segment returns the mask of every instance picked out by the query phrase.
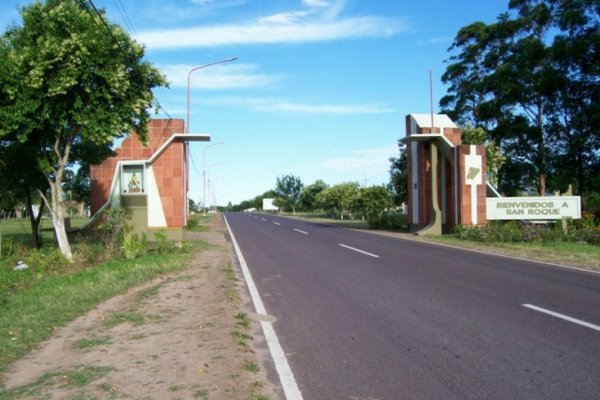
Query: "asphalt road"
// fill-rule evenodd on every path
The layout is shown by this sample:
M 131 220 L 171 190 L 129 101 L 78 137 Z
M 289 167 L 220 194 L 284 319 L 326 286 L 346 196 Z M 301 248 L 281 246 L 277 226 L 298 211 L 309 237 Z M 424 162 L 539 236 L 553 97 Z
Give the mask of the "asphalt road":
M 274 327 L 304 399 L 600 399 L 600 274 L 579 271 L 408 240 L 388 237 L 336 227 L 269 215 L 230 213 L 226 217 L 250 270 L 268 313 L 275 318 Z

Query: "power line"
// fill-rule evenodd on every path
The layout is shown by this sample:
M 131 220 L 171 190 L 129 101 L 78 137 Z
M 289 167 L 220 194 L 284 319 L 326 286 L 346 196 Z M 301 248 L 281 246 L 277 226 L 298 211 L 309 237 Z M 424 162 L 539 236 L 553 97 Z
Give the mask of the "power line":
M 114 4 L 123 21 L 125 26 L 129 31 L 132 36 L 137 40 L 137 33 L 135 28 L 121 0 L 113 0 L 113 4 Z M 171 119 L 173 119 L 165 107 L 164 108 L 158 99 L 158 93 L 155 100 L 157 106 Z M 169 104 L 168 97 L 165 90 L 162 86 L 157 89 L 163 94 L 165 101 L 166 99 Z
M 90 5 L 94 11 L 96 15 L 100 20 L 113 40 L 122 51 L 123 49 L 122 44 L 117 40 L 112 31 L 103 17 L 93 2 L 93 0 L 86 0 Z M 122 4 L 121 6 L 123 13 L 121 13 L 121 9 L 119 7 L 115 2 L 117 9 L 121 15 L 124 20 L 125 25 L 129 24 L 133 34 L 136 32 L 132 25 Z M 173 119 L 166 109 L 160 102 L 157 97 L 154 97 L 154 101 L 159 108 L 170 118 L 168 119 Z M 92 19 L 97 23 L 96 18 Z M 89 8 L 85 7 L 88 11 L 89 13 Z M 84 0 L 79 0 L 83 3 Z
M 133 25 L 130 20 L 126 11 L 121 1 L 119 0 L 113 0 L 113 2 L 118 11 L 126 26 L 129 30 L 134 38 L 138 35 L 137 34 Z

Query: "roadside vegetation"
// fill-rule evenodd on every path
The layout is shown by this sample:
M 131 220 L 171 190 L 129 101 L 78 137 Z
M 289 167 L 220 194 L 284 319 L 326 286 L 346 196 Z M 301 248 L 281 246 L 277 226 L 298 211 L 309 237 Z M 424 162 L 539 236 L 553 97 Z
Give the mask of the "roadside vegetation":
M 478 242 L 493 243 L 503 242 L 506 243 L 544 243 L 573 242 L 583 244 L 600 245 L 600 224 L 593 213 L 588 212 L 583 215 L 582 219 L 570 221 L 569 220 L 564 230 L 561 221 L 542 224 L 525 223 L 516 221 L 509 221 L 505 222 L 497 221 L 490 221 L 487 225 L 481 226 L 468 226 L 460 225 L 456 227 L 455 232 L 456 237 L 460 239 Z
M 21 357 L 43 341 L 51 337 L 55 330 L 88 311 L 103 301 L 160 275 L 188 268 L 194 253 L 210 245 L 200 241 L 177 243 L 167 242 L 165 235 L 158 232 L 153 243 L 134 233 L 128 222 L 128 216 L 121 209 L 107 212 L 103 222 L 94 234 L 81 236 L 75 241 L 72 261 L 67 260 L 57 246 L 48 245 L 40 249 L 32 248 L 28 231 L 20 233 L 21 227 L 17 222 L 2 221 L 0 227 L 2 234 L 2 246 L 0 254 L 0 372 L 5 370 L 12 362 Z
M 224 393 L 232 394 L 230 398 L 249 400 L 268 400 L 273 393 L 253 348 L 256 323 L 242 308 L 240 286 L 223 233 L 219 213 L 191 215 L 192 227 L 186 236 L 195 239 L 182 242 L 167 242 L 165 232 L 158 232 L 149 240 L 131 230 L 128 216 L 119 209 L 106 214 L 95 230 L 73 240 L 73 261 L 67 261 L 57 247 L 47 244 L 41 249 L 32 248 L 30 235 L 22 230 L 19 223 L 2 221 L 0 228 L 5 245 L 0 256 L 0 372 L 6 379 L 0 385 L 0 399 L 14 400 L 57 396 L 61 398 L 119 398 L 140 388 L 131 385 L 129 372 L 132 366 L 139 367 L 138 375 L 151 382 L 156 393 L 138 393 L 166 398 L 164 392 L 179 398 L 223 398 Z M 34 372 L 35 379 L 15 385 L 21 375 L 18 369 L 48 363 L 40 360 L 55 360 L 49 370 Z M 47 339 L 60 348 L 61 362 L 45 351 L 52 346 L 36 351 Z M 97 351 L 102 365 L 81 363 L 79 356 Z M 83 319 L 76 327 L 68 324 L 93 309 L 98 310 L 100 318 Z M 163 376 L 163 369 L 173 370 L 185 364 L 189 374 Z M 129 346 L 136 347 L 135 356 L 122 357 L 122 349 Z M 115 303 L 100 304 L 124 292 L 128 294 Z M 23 365 L 16 361 L 26 355 L 32 357 Z M 165 343 L 165 348 L 156 349 L 155 340 Z M 28 267 L 15 270 L 20 261 Z M 193 232 L 207 232 L 199 236 Z

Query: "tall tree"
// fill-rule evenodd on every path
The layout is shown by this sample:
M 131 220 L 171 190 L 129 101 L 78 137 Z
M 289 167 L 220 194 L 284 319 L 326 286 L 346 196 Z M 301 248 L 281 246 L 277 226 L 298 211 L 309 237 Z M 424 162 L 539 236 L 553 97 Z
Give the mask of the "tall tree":
M 318 206 L 329 213 L 333 217 L 338 216 L 342 219 L 344 219 L 344 213 L 350 214 L 350 218 L 353 218 L 352 212 L 360 211 L 361 203 L 358 201 L 360 192 L 360 184 L 357 182 L 347 182 L 345 183 L 337 184 L 329 187 L 317 194 L 316 198 Z
M 72 162 L 73 147 L 83 143 L 93 143 L 104 146 L 125 133 L 136 132 L 143 142 L 147 142 L 148 109 L 153 101 L 152 88 L 166 84 L 158 70 L 145 60 L 143 47 L 132 40 L 124 30 L 106 20 L 102 11 L 98 12 L 84 1 L 70 0 L 47 0 L 33 3 L 21 10 L 22 25 L 12 27 L 2 35 L 0 49 L 1 68 L 0 83 L 6 96 L 0 103 L 0 138 L 15 135 L 20 142 L 29 141 L 37 146 L 34 159 L 23 162 L 35 162 L 50 186 L 51 198 L 47 198 L 42 194 L 50 210 L 60 250 L 66 258 L 71 259 L 72 255 L 64 224 L 65 212 L 62 185 L 64 171 Z
M 316 195 L 326 189 L 328 186 L 324 181 L 319 179 L 314 182 L 314 183 L 304 187 L 301 193 L 300 198 L 300 204 L 303 209 L 308 210 L 315 210 L 317 206 Z
M 391 164 L 390 167 L 390 180 L 389 189 L 393 195 L 393 203 L 398 206 L 408 201 L 408 173 L 406 145 L 402 142 L 398 141 L 399 154 L 398 158 L 392 156 L 389 160 Z
M 39 191 L 46 192 L 48 188 L 48 184 L 42 173 L 36 168 L 35 164 L 26 161 L 34 159 L 35 154 L 35 150 L 26 143 L 21 143 L 17 141 L 2 140 L 0 137 L 0 184 L 1 190 L 0 197 L 4 197 L 8 194 L 11 199 L 19 204 L 25 204 L 26 210 L 30 220 L 33 247 L 38 248 L 42 247 L 42 239 L 40 233 L 40 224 L 44 209 L 44 203 L 38 193 Z M 38 207 L 35 213 L 34 205 Z
M 285 206 L 292 209 L 292 210 L 295 215 L 296 207 L 300 200 L 301 193 L 304 186 L 300 178 L 291 174 L 290 174 L 279 177 L 277 177 L 276 182 L 275 192 L 283 201 Z
M 599 119 L 598 106 L 599 11 L 597 2 L 586 0 L 513 0 L 509 2 L 509 11 L 499 16 L 497 22 L 489 25 L 478 22 L 461 29 L 450 50 L 458 53 L 450 57 L 450 64 L 442 78 L 449 86 L 449 92 L 440 103 L 445 112 L 449 112 L 460 122 L 471 122 L 473 126 L 483 126 L 488 133 L 488 139 L 493 139 L 499 145 L 507 159 L 499 174 L 502 186 L 509 192 L 511 187 L 535 187 L 540 194 L 546 193 L 546 177 L 555 186 L 561 184 L 557 178 L 561 170 L 568 170 L 567 176 L 576 177 L 578 191 L 585 191 L 587 186 L 586 177 L 597 157 L 599 149 L 597 123 Z

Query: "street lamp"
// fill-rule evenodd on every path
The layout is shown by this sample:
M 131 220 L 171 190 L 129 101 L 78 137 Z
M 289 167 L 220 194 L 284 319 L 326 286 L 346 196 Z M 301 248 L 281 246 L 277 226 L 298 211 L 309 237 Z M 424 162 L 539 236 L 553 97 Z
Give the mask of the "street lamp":
M 239 57 L 230 57 L 232 58 L 225 59 L 215 62 L 203 65 L 193 68 L 188 72 L 187 81 L 187 112 L 186 129 L 186 133 L 189 133 L 190 115 L 190 79 L 192 72 L 196 71 L 196 70 L 208 67 L 219 64 L 224 63 L 230 62 L 235 60 Z
M 205 208 L 206 202 L 206 150 L 211 147 L 224 144 L 224 142 L 218 142 L 213 144 L 209 145 L 204 148 L 203 157 L 203 208 Z
M 214 196 L 214 189 L 212 185 L 211 187 L 210 171 L 212 167 L 218 166 L 222 164 L 220 161 L 219 163 L 215 163 L 207 167 L 206 171 L 207 179 L 207 183 L 208 201 L 208 205 L 209 213 L 211 208 L 211 206 L 216 204 L 216 202 Z M 211 203 L 211 201 L 211 188 L 213 191 L 213 198 Z

